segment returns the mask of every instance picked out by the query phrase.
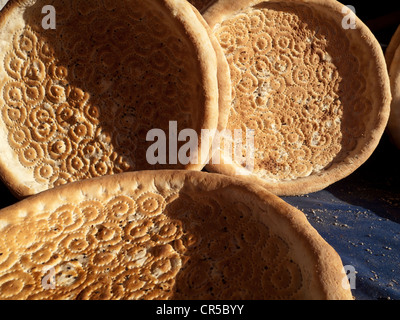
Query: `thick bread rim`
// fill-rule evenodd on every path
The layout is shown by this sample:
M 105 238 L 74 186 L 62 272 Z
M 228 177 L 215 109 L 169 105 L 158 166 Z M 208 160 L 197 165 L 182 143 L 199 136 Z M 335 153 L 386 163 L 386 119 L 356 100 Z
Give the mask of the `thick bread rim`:
M 217 61 L 217 75 L 219 91 L 219 109 L 218 123 L 217 130 L 221 130 L 225 129 L 228 121 L 230 109 L 232 98 L 231 83 L 230 78 L 230 70 L 229 65 L 225 56 L 223 50 L 218 41 L 212 32 L 209 26 L 199 11 L 192 5 L 191 5 L 194 12 L 200 21 L 206 29 L 209 35 L 211 42 L 216 53 Z
M 219 116 L 218 102 L 217 57 L 209 36 L 207 31 L 202 23 L 193 11 L 190 4 L 185 0 L 153 0 L 166 8 L 170 13 L 179 23 L 185 32 L 185 36 L 192 42 L 197 52 L 197 59 L 201 70 L 202 82 L 205 94 L 205 100 L 203 114 L 203 118 L 198 121 L 196 131 L 198 131 L 198 148 L 197 152 L 200 152 L 201 163 L 188 164 L 184 169 L 201 171 L 203 169 L 209 156 L 209 151 L 205 150 L 201 150 L 201 138 L 200 129 L 215 129 L 218 125 L 218 114 Z M 0 156 L 0 178 L 9 189 L 14 196 L 20 199 L 31 195 L 35 193 L 32 188 L 23 184 L 17 179 L 4 161 Z M 0 12 L 0 28 L 3 28 L 9 15 L 15 10 L 23 10 L 24 6 L 30 5 L 38 0 L 10 0 Z M 199 158 L 199 153 L 192 156 Z
M 370 69 L 374 69 L 373 81 L 379 84 L 379 96 L 377 100 L 380 102 L 380 109 L 376 119 L 372 127 L 369 131 L 370 138 L 356 154 L 354 151 L 352 156 L 347 158 L 340 164 L 334 164 L 328 169 L 321 173 L 308 176 L 289 181 L 269 182 L 253 174 L 244 171 L 242 167 L 232 164 L 217 165 L 211 164 L 205 165 L 208 171 L 231 175 L 238 175 L 238 172 L 244 172 L 239 176 L 248 181 L 260 184 L 275 194 L 282 196 L 300 195 L 319 191 L 351 174 L 369 158 L 378 145 L 387 125 L 388 120 L 390 113 L 390 105 L 391 99 L 390 82 L 385 59 L 382 49 L 378 41 L 369 28 L 356 16 L 356 29 L 351 31 L 358 32 L 352 38 L 356 36 L 368 45 L 371 54 Z M 233 15 L 249 7 L 257 5 L 264 2 L 279 2 L 276 0 L 238 0 L 233 2 L 229 0 L 218 0 L 203 13 L 205 19 L 213 30 L 219 26 L 221 22 Z M 332 11 L 342 14 L 342 9 L 344 5 L 335 0 L 286 0 L 285 3 L 301 4 L 308 5 L 315 5 L 327 12 Z M 220 158 L 224 159 L 222 153 Z
M 51 210 L 57 208 L 61 202 L 74 202 L 74 193 L 78 193 L 82 196 L 89 194 L 100 197 L 103 195 L 108 196 L 118 192 L 123 192 L 124 186 L 133 185 L 138 181 L 142 184 L 150 184 L 162 189 L 175 185 L 183 187 L 188 184 L 195 193 L 197 186 L 205 190 L 219 190 L 230 187 L 250 192 L 256 195 L 261 201 L 259 213 L 253 213 L 258 220 L 268 226 L 268 215 L 273 215 L 277 225 L 284 226 L 282 230 L 292 243 L 301 243 L 308 251 L 301 256 L 307 257 L 302 261 L 308 266 L 313 282 L 310 288 L 311 295 L 310 299 L 323 299 L 336 300 L 340 299 L 353 300 L 350 288 L 344 288 L 343 281 L 346 277 L 341 258 L 334 248 L 329 245 L 308 221 L 304 213 L 292 206 L 259 185 L 249 183 L 233 177 L 217 174 L 186 170 L 161 170 L 153 171 L 141 171 L 120 173 L 113 176 L 103 176 L 74 182 L 47 190 L 23 200 L 0 211 L 0 230 L 9 224 L 17 224 L 27 216 L 33 217 L 43 210 Z M 246 192 L 242 197 L 246 202 Z M 24 211 L 23 217 L 17 213 Z
M 400 44 L 400 24 L 399 24 L 388 45 L 385 51 L 385 57 L 388 68 L 390 68 L 392 62 L 396 51 Z
M 30 194 L 31 188 L 25 185 L 21 184 L 10 169 L 9 170 L 6 162 L 5 164 L 3 158 L 0 154 L 0 178 L 10 191 L 13 196 L 19 199 L 25 197 L 24 195 Z M 8 15 L 14 10 L 23 5 L 28 1 L 26 0 L 9 0 L 0 12 L 0 28 L 3 28 L 7 20 Z
M 226 57 L 221 46 L 215 36 L 212 32 L 211 29 L 197 8 L 191 5 L 194 12 L 205 28 L 206 28 L 216 54 L 217 60 L 217 74 L 219 94 L 219 112 L 217 129 L 220 133 L 226 128 L 229 117 L 230 110 L 232 99 L 232 94 L 230 70 Z M 213 143 L 211 143 L 210 152 L 208 157 L 206 163 L 208 163 L 216 151 Z
M 391 112 L 387 128 L 390 137 L 394 144 L 400 149 L 400 43 L 393 55 L 389 70 L 389 74 L 391 85 L 392 95 Z M 399 41 L 400 39 L 400 31 L 399 33 Z
M 195 45 L 198 51 L 198 57 L 203 77 L 202 82 L 205 87 L 206 96 L 205 97 L 205 104 L 204 119 L 199 128 L 217 128 L 218 124 L 219 110 L 218 111 L 219 101 L 218 64 L 217 55 L 207 30 L 192 8 L 192 5 L 185 0 L 157 0 L 165 3 L 165 5 L 173 15 L 184 27 L 186 34 Z M 202 170 L 207 162 L 203 159 L 206 159 L 208 155 L 208 150 L 206 154 L 201 154 L 201 158 L 204 163 L 194 164 L 188 167 L 189 170 Z M 199 147 L 201 143 L 201 135 L 198 136 Z

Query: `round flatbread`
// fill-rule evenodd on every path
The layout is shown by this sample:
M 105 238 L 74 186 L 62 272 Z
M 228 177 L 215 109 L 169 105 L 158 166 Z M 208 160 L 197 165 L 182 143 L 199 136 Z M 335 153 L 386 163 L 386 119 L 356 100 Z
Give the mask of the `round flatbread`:
M 202 170 L 209 151 L 201 149 L 201 130 L 218 128 L 218 90 L 216 54 L 206 29 L 185 0 L 123 0 L 117 1 L 59 0 L 9 1 L 1 13 L 0 24 L 0 36 L 2 43 L 0 55 L 0 175 L 9 188 L 19 197 L 30 195 L 67 182 L 128 171 L 148 169 L 179 169 Z M 178 151 L 187 141 L 172 134 L 185 129 L 193 129 L 199 139 L 190 141 L 191 162 L 177 161 L 177 152 L 169 152 L 173 144 Z M 157 141 L 161 147 L 156 152 L 152 148 Z
M 353 299 L 340 257 L 332 247 L 328 245 L 308 222 L 304 214 L 261 187 L 232 177 L 185 170 L 131 172 L 79 181 L 48 190 L 0 211 L 0 298 L 9 299 Z
M 243 179 L 259 183 L 278 195 L 295 195 L 318 191 L 350 174 L 366 161 L 378 144 L 388 120 L 391 96 L 388 75 L 382 50 L 372 33 L 348 8 L 335 1 L 237 1 L 219 0 L 205 11 L 203 15 L 222 46 L 230 66 L 232 89 L 232 103 L 227 128 L 233 134 L 234 130 L 241 130 L 241 136 L 233 142 L 237 150 L 220 155 L 221 161 L 205 166 L 209 171 L 232 175 L 242 175 Z M 253 131 L 254 144 L 246 143 L 247 138 L 252 136 Z
M 386 52 L 386 57 L 391 60 L 390 65 L 388 65 L 389 70 L 389 74 L 391 86 L 392 99 L 391 106 L 391 113 L 389 118 L 388 127 L 388 132 L 391 139 L 396 146 L 400 149 L 400 42 L 390 59 L 390 53 Z M 400 32 L 397 32 L 398 36 L 397 38 L 400 39 Z M 391 48 L 393 45 L 391 41 Z M 397 39 L 393 38 L 395 40 Z

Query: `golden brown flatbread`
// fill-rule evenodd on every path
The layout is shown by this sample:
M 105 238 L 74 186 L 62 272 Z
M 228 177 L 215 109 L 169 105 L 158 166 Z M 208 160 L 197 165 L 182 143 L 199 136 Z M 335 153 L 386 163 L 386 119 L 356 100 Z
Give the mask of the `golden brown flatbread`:
M 391 51 L 386 51 L 386 57 L 387 61 L 390 61 L 390 66 L 388 63 L 389 74 L 391 86 L 392 99 L 391 106 L 391 113 L 389 118 L 388 127 L 388 132 L 391 139 L 396 146 L 400 149 L 400 31 L 399 33 L 400 27 L 393 38 L 388 48 Z M 397 43 L 397 48 L 391 52 Z
M 67 182 L 135 170 L 152 169 L 179 169 L 201 170 L 209 153 L 202 154 L 200 129 L 216 129 L 218 122 L 218 91 L 216 54 L 206 30 L 193 11 L 191 5 L 184 0 L 137 0 L 103 1 L 85 0 L 15 1 L 9 2 L 1 12 L 0 25 L 1 50 L 0 57 L 0 176 L 18 198 L 30 195 Z M 177 130 L 194 129 L 200 138 L 191 155 L 198 153 L 198 160 L 188 164 L 174 163 L 166 149 L 166 164 L 150 165 L 145 153 L 155 141 L 147 140 L 147 133 L 152 129 L 163 129 L 168 143 L 170 121 L 177 121 Z M 42 27 L 51 19 L 41 11 L 45 5 L 54 6 L 56 14 L 56 29 Z M 178 141 L 177 150 L 187 141 Z
M 332 247 L 328 245 L 308 222 L 304 214 L 261 187 L 227 176 L 184 170 L 131 172 L 83 180 L 58 187 L 30 197 L 0 211 L 0 299 L 9 299 L 352 299 L 351 290 L 345 285 L 347 280 L 340 257 Z
M 242 143 L 239 147 L 245 146 L 245 132 L 250 129 L 254 130 L 254 169 L 243 169 L 248 162 L 243 160 L 251 154 L 248 149 L 239 153 L 242 157 L 231 163 L 222 155 L 222 164 L 211 163 L 205 167 L 210 171 L 230 175 L 240 174 L 245 179 L 262 185 L 278 195 L 294 195 L 317 191 L 347 176 L 363 164 L 376 147 L 387 123 L 391 98 L 388 75 L 382 50 L 378 42 L 368 28 L 356 17 L 349 14 L 350 9 L 335 1 L 255 1 L 243 0 L 239 1 L 219 0 L 202 13 L 221 45 L 229 62 L 232 85 L 232 103 L 227 130 L 242 129 Z

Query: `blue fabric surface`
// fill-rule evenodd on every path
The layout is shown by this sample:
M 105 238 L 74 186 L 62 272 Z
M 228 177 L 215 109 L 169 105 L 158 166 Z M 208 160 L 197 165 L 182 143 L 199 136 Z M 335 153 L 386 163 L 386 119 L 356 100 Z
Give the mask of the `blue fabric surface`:
M 394 148 L 385 136 L 378 148 L 371 158 L 360 168 L 350 176 L 334 184 L 322 191 L 302 196 L 290 197 L 281 197 L 286 201 L 305 213 L 310 223 L 320 234 L 339 254 L 344 265 L 352 265 L 356 271 L 356 278 L 355 289 L 351 290 L 356 299 L 365 300 L 389 299 L 396 300 L 400 299 L 400 155 L 400 151 Z

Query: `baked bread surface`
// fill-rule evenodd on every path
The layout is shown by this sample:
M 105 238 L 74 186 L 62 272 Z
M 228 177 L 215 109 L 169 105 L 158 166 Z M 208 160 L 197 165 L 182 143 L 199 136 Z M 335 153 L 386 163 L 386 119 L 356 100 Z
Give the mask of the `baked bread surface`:
M 261 187 L 227 176 L 185 170 L 159 171 L 149 171 L 124 173 L 79 181 L 42 192 L 0 211 L 0 299 L 9 299 L 352 299 L 351 290 L 343 286 L 347 280 L 340 257 L 308 222 L 304 214 Z
M 362 21 L 355 17 L 355 29 L 343 27 L 343 21 L 349 23 L 342 10 L 348 14 L 349 9 L 335 1 L 237 1 L 219 0 L 206 9 L 203 14 L 225 52 L 230 68 L 232 87 L 232 102 L 227 128 L 232 131 L 241 128 L 243 145 L 242 157 L 236 160 L 233 154 L 220 163 L 211 163 L 206 167 L 209 171 L 232 175 L 241 174 L 243 178 L 263 185 L 278 195 L 295 195 L 318 191 L 350 174 L 366 161 L 376 147 L 385 129 L 390 111 L 391 97 L 388 74 L 382 50 L 378 42 Z M 243 170 L 247 164 L 246 157 L 250 156 L 251 150 L 245 150 L 246 130 L 254 130 L 254 169 Z
M 86 0 L 18 1 L 13 0 L 1 11 L 0 26 L 1 45 L 0 58 L 0 177 L 18 197 L 24 197 L 67 182 L 128 171 L 148 169 L 181 169 L 202 170 L 207 154 L 201 154 L 201 129 L 216 129 L 218 121 L 218 91 L 216 55 L 207 32 L 187 2 L 182 0 L 152 0 L 90 1 Z M 199 137 L 193 156 L 198 160 L 186 165 L 170 162 L 167 149 L 167 164 L 150 165 L 145 153 L 154 141 L 147 141 L 147 133 L 152 129 L 162 129 L 169 140 L 169 121 L 177 121 L 177 130 L 194 129 Z M 45 17 L 41 9 L 46 5 L 52 5 L 56 12 L 56 29 L 45 29 L 42 24 Z M 185 143 L 178 141 L 178 149 Z

